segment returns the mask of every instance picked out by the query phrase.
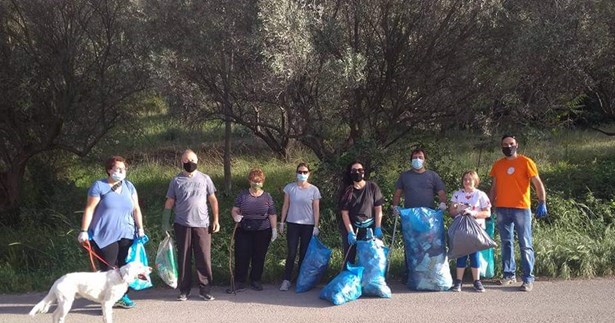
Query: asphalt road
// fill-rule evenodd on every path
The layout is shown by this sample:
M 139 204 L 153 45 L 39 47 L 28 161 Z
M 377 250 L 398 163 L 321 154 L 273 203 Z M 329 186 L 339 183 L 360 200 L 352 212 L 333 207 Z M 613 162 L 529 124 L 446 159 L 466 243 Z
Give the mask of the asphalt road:
M 184 302 L 176 302 L 177 291 L 166 288 L 157 288 L 131 293 L 138 306 L 132 309 L 114 309 L 115 322 L 331 322 L 467 322 L 471 321 L 496 322 L 615 322 L 615 278 L 602 278 L 590 280 L 555 281 L 536 281 L 533 292 L 520 292 L 517 285 L 504 287 L 485 282 L 486 293 L 475 293 L 468 283 L 461 293 L 447 292 L 415 292 L 396 282 L 390 283 L 393 293 L 392 299 L 362 298 L 336 307 L 318 298 L 320 287 L 306 293 L 284 292 L 277 291 L 278 286 L 268 285 L 260 292 L 250 290 L 233 295 L 226 294 L 223 287 L 215 287 L 212 293 L 217 299 L 213 301 L 204 301 L 196 296 L 198 291 L 194 289 L 190 299 Z M 51 314 L 42 314 L 32 317 L 26 315 L 34 305 L 45 296 L 44 292 L 18 295 L 0 295 L 0 322 L 51 322 Z M 81 299 L 75 302 L 66 322 L 102 322 L 100 305 Z

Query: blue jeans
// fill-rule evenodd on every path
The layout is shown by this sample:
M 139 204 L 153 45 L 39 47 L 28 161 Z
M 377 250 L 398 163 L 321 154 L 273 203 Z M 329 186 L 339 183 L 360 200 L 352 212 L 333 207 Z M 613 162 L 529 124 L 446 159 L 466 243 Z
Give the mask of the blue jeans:
M 457 258 L 456 263 L 456 268 L 466 268 L 467 264 L 467 259 L 469 258 L 470 260 L 471 268 L 480 268 L 479 253 L 480 251 L 465 256 L 459 257 Z
M 520 250 L 522 268 L 523 272 L 523 282 L 530 283 L 534 281 L 533 271 L 535 259 L 532 238 L 532 221 L 530 209 L 506 208 L 496 208 L 497 220 L 497 226 L 499 230 L 501 239 L 501 248 L 503 272 L 503 277 L 508 278 L 515 277 L 516 268 L 514 248 L 514 231 L 516 231 L 518 237 Z

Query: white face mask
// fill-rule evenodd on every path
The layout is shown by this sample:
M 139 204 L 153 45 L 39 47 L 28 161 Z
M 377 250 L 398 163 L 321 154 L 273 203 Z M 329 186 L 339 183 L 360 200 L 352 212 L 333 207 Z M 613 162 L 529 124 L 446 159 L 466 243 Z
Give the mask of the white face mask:
M 116 181 L 121 181 L 125 179 L 126 175 L 124 172 L 117 171 L 110 174 L 111 178 Z

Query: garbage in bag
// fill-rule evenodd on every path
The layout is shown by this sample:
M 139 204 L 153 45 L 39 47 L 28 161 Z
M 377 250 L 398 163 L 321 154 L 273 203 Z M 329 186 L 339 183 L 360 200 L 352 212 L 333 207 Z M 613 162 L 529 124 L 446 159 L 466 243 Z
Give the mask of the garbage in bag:
M 322 299 L 327 300 L 336 305 L 340 305 L 350 301 L 358 299 L 361 295 L 361 280 L 364 268 L 359 266 L 353 266 L 347 263 L 346 265 L 346 269 L 340 273 L 335 277 L 322 289 L 319 297 Z
M 402 229 L 408 274 L 407 286 L 411 289 L 418 290 L 445 291 L 449 289 L 452 285 L 452 278 L 447 258 L 444 234 L 443 214 L 441 210 L 435 210 L 427 208 L 411 208 L 405 209 L 399 208 L 402 224 Z
M 357 241 L 357 246 L 358 265 L 364 267 L 361 283 L 363 295 L 369 295 L 387 298 L 391 298 L 391 291 L 385 280 L 385 273 L 387 266 L 387 255 L 389 250 L 380 239 L 371 239 L 364 241 Z
M 145 236 L 135 238 L 131 246 L 128 251 L 126 259 L 126 263 L 138 262 L 139 263 L 146 267 L 148 266 L 148 262 L 145 248 L 144 246 L 149 240 L 148 235 L 143 235 Z M 129 287 L 135 290 L 140 290 L 152 287 L 153 285 L 148 274 L 147 280 L 136 279 L 131 284 L 130 282 Z
M 495 275 L 494 250 L 493 248 L 483 250 L 480 252 L 484 265 L 481 262 L 480 273 L 481 277 L 488 278 L 493 278 Z M 492 213 L 490 218 L 486 219 L 486 232 L 493 240 L 494 236 L 496 216 L 495 213 Z
M 483 250 L 495 247 L 497 245 L 481 227 L 473 217 L 465 215 L 455 217 L 448 230 L 449 244 L 449 249 L 448 256 L 451 258 L 456 258 L 474 253 Z
M 300 268 L 295 290 L 297 293 L 306 292 L 313 288 L 320 280 L 325 272 L 328 266 L 332 251 L 332 250 L 327 247 L 319 240 L 317 236 L 312 236 L 310 241 L 304 258 Z
M 178 275 L 176 258 L 173 240 L 167 231 L 165 239 L 164 238 L 159 245 L 156 256 L 155 263 L 158 273 L 162 280 L 168 285 L 173 288 L 177 288 L 178 280 Z

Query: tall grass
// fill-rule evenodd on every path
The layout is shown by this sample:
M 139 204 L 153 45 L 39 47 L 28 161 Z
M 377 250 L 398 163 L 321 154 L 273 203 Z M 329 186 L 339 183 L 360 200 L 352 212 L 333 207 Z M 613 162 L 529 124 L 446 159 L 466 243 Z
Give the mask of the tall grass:
M 169 180 L 180 171 L 179 157 L 184 149 L 191 148 L 200 156 L 199 169 L 211 176 L 218 189 L 223 188 L 222 145 L 222 129 L 220 124 L 208 124 L 198 128 L 189 128 L 165 116 L 149 114 L 132 127 L 140 130 L 118 129 L 104 140 L 91 155 L 83 159 L 61 155 L 47 156 L 29 167 L 25 207 L 21 209 L 22 226 L 0 229 L 0 293 L 46 290 L 53 280 L 69 271 L 89 271 L 88 258 L 76 241 L 87 190 L 93 181 L 105 176 L 101 162 L 109 155 L 118 154 L 128 158 L 128 177 L 136 186 L 144 216 L 146 231 L 151 240 L 146 246 L 152 263 L 158 243 L 163 239 L 159 224 Z M 615 141 L 596 133 L 581 131 L 565 131 L 558 133 L 544 133 L 533 131 L 518 136 L 521 147 L 520 152 L 533 158 L 537 163 L 548 193 L 549 219 L 534 222 L 534 239 L 536 255 L 535 275 L 565 278 L 612 275 L 615 267 L 615 240 L 613 236 L 615 217 Z M 227 196 L 219 192 L 221 231 L 213 236 L 212 257 L 215 284 L 226 285 L 230 277 L 228 265 L 230 239 L 233 227 L 230 211 L 237 193 L 248 186 L 246 175 L 250 168 L 258 166 L 266 172 L 265 190 L 272 194 L 279 212 L 283 199 L 282 187 L 294 179 L 295 164 L 306 160 L 314 169 L 311 181 L 320 188 L 323 195 L 321 217 L 321 241 L 334 249 L 327 279 L 340 271 L 343 256 L 340 250 L 341 243 L 336 224 L 334 175 L 344 168 L 343 161 L 353 156 L 342 156 L 337 164 L 317 163 L 313 156 L 300 147 L 293 148 L 289 162 L 276 159 L 262 143 L 240 128 L 234 128 L 232 175 L 232 191 Z M 482 179 L 481 189 L 488 190 L 490 184 L 488 173 L 493 161 L 503 156 L 499 150 L 499 136 L 487 138 L 474 136 L 467 132 L 452 132 L 439 136 L 412 136 L 412 140 L 384 150 L 369 144 L 356 148 L 357 157 L 368 153 L 374 156 L 372 178 L 378 183 L 386 197 L 388 207 L 397 177 L 401 171 L 407 169 L 410 146 L 419 143 L 428 150 L 428 167 L 437 171 L 445 181 L 449 193 L 461 186 L 460 176 L 465 169 L 476 169 Z M 287 244 L 283 236 L 271 245 L 266 262 L 264 280 L 270 282 L 280 282 L 283 270 Z M 390 279 L 398 279 L 403 272 L 403 246 L 398 232 L 391 263 Z M 387 216 L 383 225 L 386 242 L 390 242 L 394 220 Z M 162 282 L 153 275 L 155 284 L 162 287 Z M 496 272 L 501 273 L 500 263 L 496 261 Z M 47 170 L 51 159 L 52 173 Z

